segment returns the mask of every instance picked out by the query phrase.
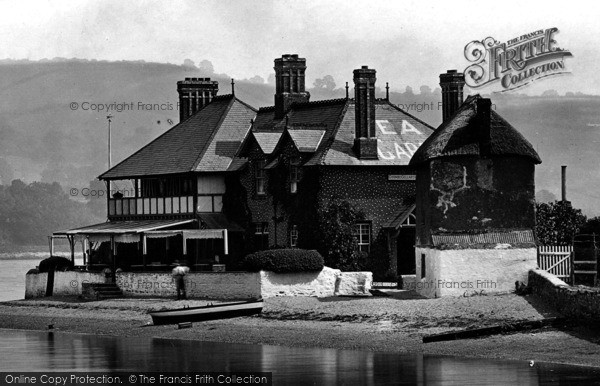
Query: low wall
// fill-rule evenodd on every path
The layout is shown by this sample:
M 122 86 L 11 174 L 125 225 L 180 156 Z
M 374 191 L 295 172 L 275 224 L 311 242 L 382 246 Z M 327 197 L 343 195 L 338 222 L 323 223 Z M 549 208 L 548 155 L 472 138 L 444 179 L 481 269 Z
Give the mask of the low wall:
M 321 272 L 312 272 L 285 274 L 263 271 L 258 273 L 244 272 L 195 272 L 187 274 L 184 278 L 188 297 L 193 298 L 224 299 L 241 299 L 282 296 L 314 296 L 318 297 L 341 296 L 371 296 L 369 291 L 372 287 L 372 272 L 343 272 L 339 270 L 325 267 Z M 176 297 L 176 286 L 171 273 L 133 272 L 116 272 L 116 283 L 125 296 L 158 297 Z M 96 273 L 71 271 L 55 272 L 53 295 L 82 295 L 82 283 L 106 283 L 107 279 L 103 273 Z M 45 297 L 48 273 L 32 273 L 26 275 L 26 298 Z
M 369 291 L 372 287 L 372 272 L 341 272 L 340 270 L 324 267 L 322 271 L 316 272 L 286 273 L 278 273 L 267 271 L 261 271 L 260 274 L 262 298 L 282 296 L 312 296 L 319 297 L 342 296 L 371 296 Z
M 63 272 L 55 272 L 53 295 L 82 295 L 82 283 L 105 283 L 107 280 L 104 273 L 81 272 L 73 271 L 67 271 Z
M 600 321 L 600 289 L 581 287 L 572 287 L 557 277 L 543 270 L 529 270 L 529 286 L 534 294 L 542 297 L 545 302 L 552 306 L 563 315 L 574 318 Z
M 53 295 L 59 296 L 72 295 L 82 295 L 82 283 L 102 283 L 106 282 L 106 276 L 102 273 L 98 273 L 71 271 L 56 271 L 54 274 Z M 26 274 L 26 281 L 25 298 L 45 297 L 48 278 L 48 273 L 43 273 L 30 273 Z
M 196 272 L 187 274 L 184 278 L 187 296 L 193 298 L 226 299 L 244 299 L 261 297 L 260 277 L 258 273 L 236 272 Z M 130 272 L 118 272 L 116 276 L 116 283 L 126 296 L 171 297 L 176 297 L 176 289 L 174 279 L 170 273 Z
M 260 271 L 260 277 L 262 297 L 266 298 L 280 296 L 307 296 L 326 297 L 335 295 L 336 282 L 341 270 L 324 267 L 322 271 L 316 272 L 286 273 L 286 274 L 267 271 Z
M 337 280 L 334 294 L 338 296 L 372 296 L 370 292 L 371 288 L 372 288 L 373 278 L 372 272 L 341 272 Z
M 46 293 L 48 273 L 30 273 L 26 274 L 25 283 L 26 283 L 25 294 L 25 299 L 41 297 L 44 297 Z
M 431 298 L 445 296 L 461 296 L 479 293 L 493 293 L 514 291 L 516 281 L 521 281 L 526 283 L 529 270 L 537 268 L 537 248 L 475 249 L 458 249 L 442 250 L 430 248 L 416 248 L 416 291 L 422 295 Z M 421 266 L 424 259 L 425 265 L 425 276 L 422 277 Z

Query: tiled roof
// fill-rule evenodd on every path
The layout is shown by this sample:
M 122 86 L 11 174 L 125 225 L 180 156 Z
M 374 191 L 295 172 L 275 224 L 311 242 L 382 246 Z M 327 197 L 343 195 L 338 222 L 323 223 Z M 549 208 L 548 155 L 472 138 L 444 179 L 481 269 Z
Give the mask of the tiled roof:
M 275 148 L 282 134 L 281 132 L 258 132 L 250 134 L 253 135 L 261 149 L 264 154 L 271 154 Z
M 452 117 L 445 121 L 414 155 L 411 164 L 415 165 L 436 158 L 459 155 L 480 155 L 479 137 L 478 132 L 481 128 L 477 118 L 477 100 L 482 99 L 478 94 L 467 99 Z M 491 109 L 490 118 L 490 135 L 491 143 L 489 155 L 515 155 L 529 157 L 534 163 L 539 164 L 541 160 L 531 144 L 514 128 L 496 112 Z
M 235 157 L 232 161 L 227 170 L 228 171 L 237 171 L 243 169 L 248 163 L 248 159 L 246 158 L 239 157 Z
M 288 132 L 294 143 L 299 152 L 315 152 L 321 142 L 326 131 L 324 130 L 297 129 L 296 129 L 290 130 Z
M 216 96 L 211 103 L 185 121 L 178 124 L 99 177 L 103 179 L 110 178 L 126 178 L 142 176 L 181 173 L 193 171 L 226 171 L 231 163 L 242 141 L 250 127 L 250 121 L 257 111 L 231 95 Z
M 200 229 L 227 229 L 230 231 L 245 231 L 241 226 L 234 222 L 229 220 L 225 214 L 219 213 L 202 213 L 199 215 L 200 219 Z
M 383 224 L 383 228 L 389 228 L 398 229 L 406 219 L 414 210 L 416 206 L 414 203 L 414 197 L 409 197 L 409 199 L 398 207 L 394 215 L 391 220 Z
M 255 135 L 259 133 L 282 133 L 288 126 L 288 131 L 297 148 L 303 152 L 314 152 L 313 156 L 304 165 L 408 165 L 411 157 L 417 149 L 433 131 L 432 127 L 384 100 L 376 100 L 376 118 L 379 155 L 379 160 L 360 160 L 353 151 L 355 128 L 355 105 L 353 99 L 337 99 L 293 104 L 290 110 L 283 119 L 274 119 L 274 108 L 261 108 L 256 116 L 252 130 Z M 320 131 L 324 131 L 321 138 L 317 138 Z
M 450 245 L 462 245 L 485 244 L 521 244 L 525 243 L 530 244 L 535 244 L 535 238 L 532 230 L 510 230 L 508 231 L 502 231 L 479 233 L 468 233 L 436 234 L 432 235 L 432 241 L 435 246 Z
M 349 100 L 340 123 L 334 132 L 328 132 L 324 141 L 325 144 L 306 165 L 360 165 L 364 166 L 375 165 L 407 165 L 415 151 L 427 138 L 433 132 L 433 128 L 416 118 L 384 100 L 377 100 L 376 105 L 376 132 L 378 140 L 379 160 L 362 160 L 357 157 L 353 149 L 355 134 L 355 104 L 353 100 Z

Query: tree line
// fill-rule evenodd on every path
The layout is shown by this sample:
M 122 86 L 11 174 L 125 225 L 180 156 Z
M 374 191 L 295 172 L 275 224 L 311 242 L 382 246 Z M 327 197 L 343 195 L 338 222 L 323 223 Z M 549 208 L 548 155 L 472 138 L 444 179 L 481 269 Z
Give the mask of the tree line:
M 28 184 L 20 180 L 14 180 L 8 185 L 0 185 L 0 248 L 5 250 L 13 246 L 36 245 L 47 245 L 47 237 L 56 231 L 102 222 L 106 218 L 106 200 L 89 198 L 79 201 L 72 199 L 58 182 L 51 183 L 33 182 Z

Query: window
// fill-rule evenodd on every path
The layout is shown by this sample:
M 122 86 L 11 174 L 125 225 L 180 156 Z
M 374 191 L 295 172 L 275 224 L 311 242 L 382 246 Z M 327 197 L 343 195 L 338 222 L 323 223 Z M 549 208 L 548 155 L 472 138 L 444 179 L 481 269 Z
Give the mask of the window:
M 298 237 L 298 229 L 297 225 L 292 225 L 290 229 L 290 247 L 293 248 L 297 247 Z
M 297 160 L 292 160 L 290 163 L 290 193 L 296 193 L 297 191 L 298 182 L 299 178 L 299 165 L 298 167 L 299 161 Z
M 358 248 L 360 251 L 369 252 L 370 247 L 371 235 L 371 223 L 355 223 L 354 235 L 356 238 L 358 244 Z
M 255 246 L 257 250 L 261 250 L 268 249 L 269 245 L 269 225 L 266 221 L 262 223 L 254 223 L 255 231 L 254 236 L 255 242 Z
M 256 195 L 266 195 L 266 173 L 264 168 L 266 161 L 264 160 L 257 160 L 255 165 L 256 169 L 255 171 L 256 185 Z

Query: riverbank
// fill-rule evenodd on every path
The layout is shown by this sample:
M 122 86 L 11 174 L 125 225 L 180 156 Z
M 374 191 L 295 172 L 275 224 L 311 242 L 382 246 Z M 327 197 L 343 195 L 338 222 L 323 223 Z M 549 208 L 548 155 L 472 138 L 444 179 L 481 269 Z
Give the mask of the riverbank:
M 83 302 L 76 297 L 32 299 L 0 303 L 0 328 L 46 330 L 51 323 L 56 331 L 124 336 L 138 336 L 223 342 L 279 345 L 293 347 L 313 347 L 407 353 L 421 352 L 425 354 L 541 361 L 600 367 L 600 334 L 576 325 L 558 329 L 548 328 L 525 332 L 493 336 L 485 338 L 422 344 L 422 335 L 529 320 L 535 320 L 558 315 L 533 296 L 520 297 L 513 294 L 453 298 L 423 299 L 411 291 L 392 291 L 390 297 L 351 298 L 347 297 L 320 298 L 299 297 L 266 298 L 263 313 L 259 316 L 238 318 L 192 324 L 192 328 L 179 330 L 175 325 L 153 326 L 147 311 L 153 309 L 206 305 L 206 300 L 175 301 L 166 299 L 136 299 L 132 298 Z

